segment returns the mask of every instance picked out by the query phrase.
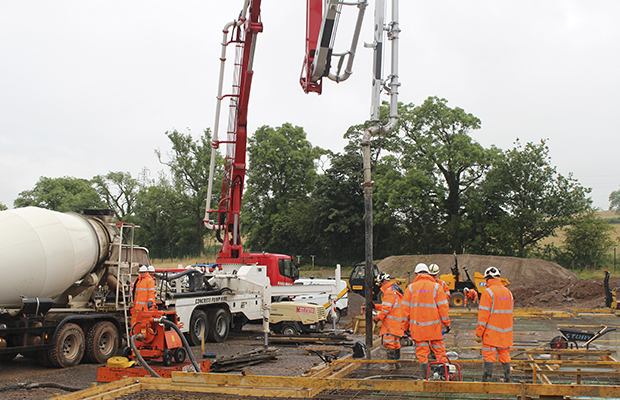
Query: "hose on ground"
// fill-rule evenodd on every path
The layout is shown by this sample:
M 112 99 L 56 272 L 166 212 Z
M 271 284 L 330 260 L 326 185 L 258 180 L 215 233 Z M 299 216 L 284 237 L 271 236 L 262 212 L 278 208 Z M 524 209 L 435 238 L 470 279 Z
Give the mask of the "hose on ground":
M 190 346 L 185 337 L 180 330 L 176 324 L 169 320 L 162 318 L 161 322 L 173 328 L 177 332 L 181 339 L 183 344 L 194 367 L 196 372 L 200 373 L 202 372 L 199 365 L 196 360 L 194 356 Z
M 140 363 L 151 375 L 152 376 L 157 378 L 161 378 L 162 377 L 150 367 L 145 361 L 138 351 L 136 346 L 135 344 L 135 340 L 138 339 L 143 340 L 144 338 L 144 334 L 140 333 L 131 336 L 130 341 L 130 345 L 133 352 L 136 357 L 139 361 Z
M 46 383 L 22 383 L 7 385 L 0 387 L 0 392 L 12 390 L 26 389 L 29 390 L 39 388 L 57 388 L 66 391 L 70 392 L 74 392 L 79 391 L 86 388 L 80 388 L 72 387 L 51 382 Z

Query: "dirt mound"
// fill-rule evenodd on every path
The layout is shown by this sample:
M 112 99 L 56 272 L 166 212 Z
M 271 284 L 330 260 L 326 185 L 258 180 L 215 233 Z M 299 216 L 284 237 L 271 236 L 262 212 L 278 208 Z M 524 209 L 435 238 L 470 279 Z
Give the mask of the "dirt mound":
M 550 308 L 563 307 L 590 308 L 605 307 L 605 297 L 602 279 L 595 279 L 581 280 L 577 275 L 555 263 L 538 259 L 526 259 L 510 257 L 471 255 L 458 255 L 458 262 L 463 279 L 467 279 L 462 267 L 466 267 L 473 280 L 473 272 L 482 272 L 491 265 L 501 269 L 502 277 L 510 279 L 510 288 L 515 298 L 515 305 L 519 307 L 531 307 Z M 394 276 L 404 278 L 413 278 L 415 265 L 421 262 L 428 264 L 435 263 L 440 267 L 440 274 L 448 274 L 455 261 L 453 254 L 434 254 L 432 255 L 393 256 L 380 262 L 378 266 L 381 271 L 385 271 Z M 609 283 L 612 288 L 620 286 L 620 278 L 612 278 Z

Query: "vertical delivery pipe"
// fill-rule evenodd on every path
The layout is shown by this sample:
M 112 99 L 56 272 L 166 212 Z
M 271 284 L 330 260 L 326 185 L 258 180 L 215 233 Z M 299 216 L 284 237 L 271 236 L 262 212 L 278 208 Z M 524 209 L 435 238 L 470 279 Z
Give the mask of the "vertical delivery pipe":
M 373 268 L 373 223 L 371 159 L 370 139 L 374 135 L 391 133 L 396 127 L 398 122 L 398 89 L 400 85 L 398 81 L 398 67 L 399 11 L 399 0 L 392 0 L 392 20 L 388 26 L 384 27 L 384 0 L 377 0 L 375 4 L 374 42 L 368 46 L 374 48 L 374 55 L 371 106 L 371 121 L 378 123 L 366 130 L 361 141 L 364 169 L 364 185 L 365 233 L 365 266 L 366 308 L 365 321 L 366 325 L 365 342 L 368 349 L 372 349 L 373 324 L 372 311 L 372 291 L 374 283 Z M 383 30 L 388 31 L 388 38 L 391 42 L 391 70 L 389 87 L 390 101 L 390 114 L 388 123 L 383 126 L 379 124 L 380 94 L 383 84 L 381 77 L 382 71 Z M 366 358 L 371 359 L 371 354 L 368 350 Z

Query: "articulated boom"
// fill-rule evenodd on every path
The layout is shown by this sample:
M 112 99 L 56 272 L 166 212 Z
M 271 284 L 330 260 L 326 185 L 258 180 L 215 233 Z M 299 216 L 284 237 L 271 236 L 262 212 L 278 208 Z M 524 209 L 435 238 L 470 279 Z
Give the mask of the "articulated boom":
M 260 6 L 261 0 L 246 1 L 244 9 L 238 21 L 228 24 L 224 30 L 224 37 L 221 61 L 220 82 L 216 120 L 216 124 L 214 128 L 213 147 L 207 205 L 204 222 L 207 228 L 217 230 L 218 238 L 223 244 L 218 256 L 218 261 L 243 263 L 245 258 L 249 256 L 242 248 L 239 225 L 239 215 L 244 185 L 246 164 L 247 128 L 247 117 L 249 98 L 253 73 L 252 67 L 257 34 L 261 32 L 263 28 L 260 19 Z M 214 210 L 209 209 L 215 155 L 215 151 L 222 142 L 227 144 L 221 199 L 218 208 Z M 221 96 L 226 47 L 231 43 L 236 43 L 236 52 L 235 69 L 233 77 L 233 94 Z M 219 122 L 220 101 L 226 97 L 230 97 L 230 110 L 227 140 L 221 142 L 217 138 L 217 126 Z M 216 224 L 209 223 L 209 213 L 217 213 L 218 217 Z M 226 39 L 230 26 L 233 30 L 232 40 L 228 41 Z M 224 230 L 223 238 L 219 235 Z

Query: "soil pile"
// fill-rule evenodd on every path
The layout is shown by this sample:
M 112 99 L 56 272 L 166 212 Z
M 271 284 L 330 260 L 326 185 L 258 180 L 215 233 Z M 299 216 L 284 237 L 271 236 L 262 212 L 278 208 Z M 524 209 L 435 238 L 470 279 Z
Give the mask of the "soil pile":
M 500 269 L 503 277 L 510 280 L 510 287 L 515 299 L 515 306 L 522 307 L 554 308 L 561 307 L 586 308 L 605 307 L 605 296 L 603 284 L 603 279 L 595 279 L 581 280 L 577 275 L 555 263 L 539 259 L 526 259 L 510 257 L 471 255 L 458 255 L 458 262 L 462 279 L 467 279 L 463 266 L 467 269 L 472 279 L 475 272 L 483 273 L 486 268 L 493 266 Z M 440 268 L 440 274 L 449 274 L 455 262 L 454 254 L 434 254 L 431 255 L 393 256 L 381 261 L 378 265 L 379 269 L 399 278 L 413 278 L 416 264 L 422 262 L 427 264 L 436 263 Z M 620 278 L 610 278 L 610 284 L 611 288 L 620 286 Z

